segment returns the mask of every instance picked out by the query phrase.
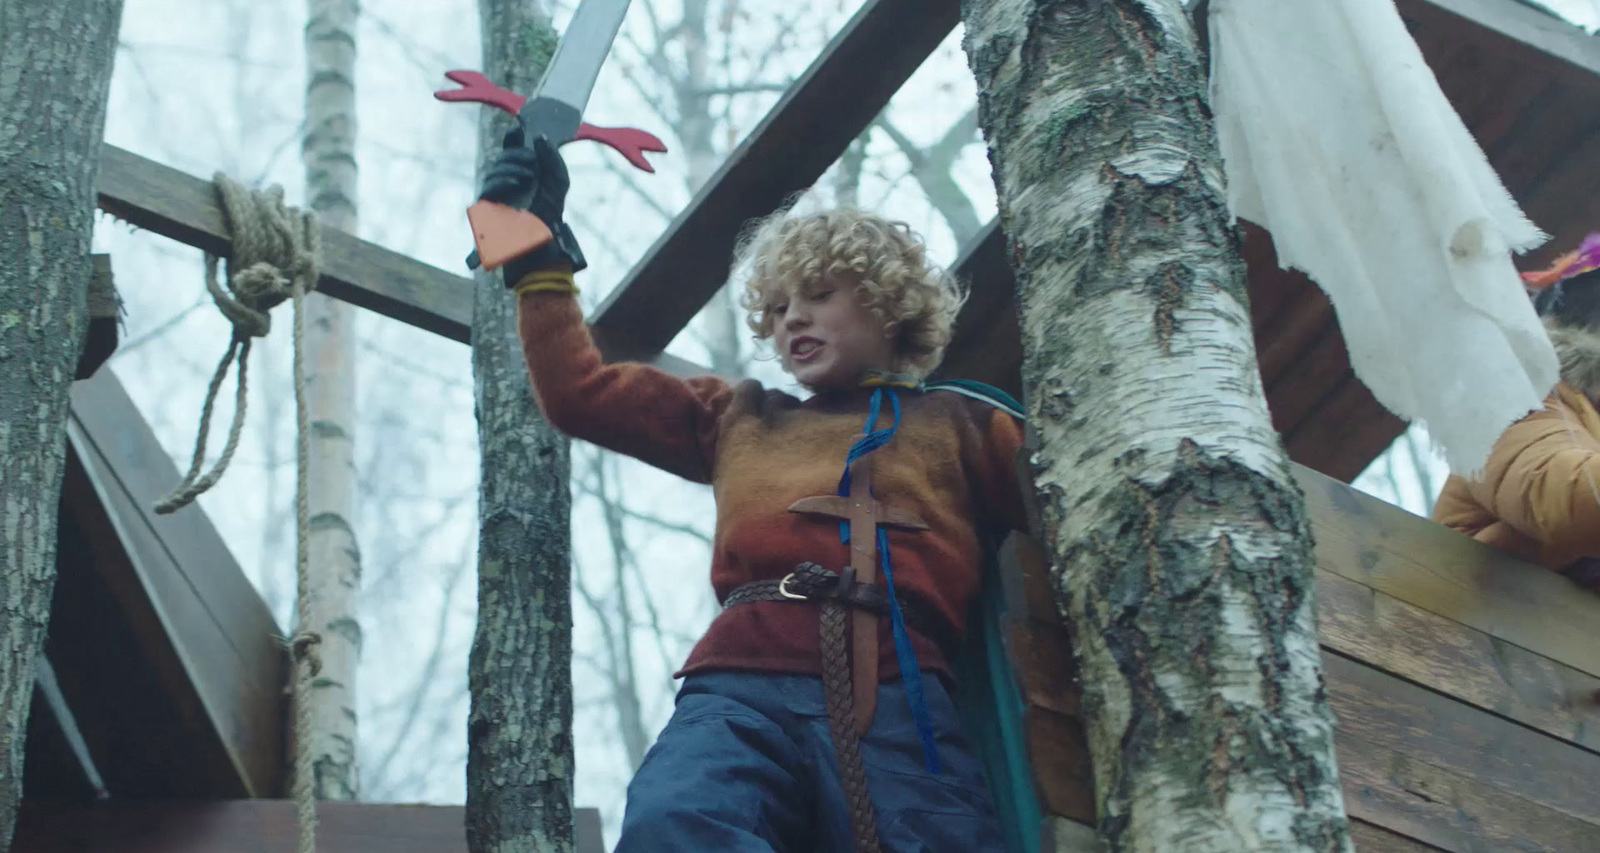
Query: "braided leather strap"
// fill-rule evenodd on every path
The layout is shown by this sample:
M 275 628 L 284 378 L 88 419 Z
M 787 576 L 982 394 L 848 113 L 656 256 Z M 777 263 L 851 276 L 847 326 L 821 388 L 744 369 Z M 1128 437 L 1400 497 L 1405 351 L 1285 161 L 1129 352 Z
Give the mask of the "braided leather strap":
M 819 620 L 823 684 L 831 733 L 839 766 L 841 783 L 850 815 L 857 853 L 880 853 L 875 814 L 868 791 L 865 773 L 859 750 L 850 669 L 846 652 L 846 631 L 849 610 L 836 600 L 824 599 Z

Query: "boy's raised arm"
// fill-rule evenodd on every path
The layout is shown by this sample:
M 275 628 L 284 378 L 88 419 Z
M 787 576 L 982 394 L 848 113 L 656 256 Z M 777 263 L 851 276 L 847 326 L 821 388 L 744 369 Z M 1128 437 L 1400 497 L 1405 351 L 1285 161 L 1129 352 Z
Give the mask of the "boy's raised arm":
M 504 264 L 503 279 L 518 301 L 519 331 L 536 398 L 548 421 L 566 434 L 633 457 L 696 482 L 710 482 L 719 419 L 732 396 L 728 384 L 712 377 L 684 380 L 657 369 L 639 364 L 605 364 L 591 337 L 575 297 L 573 273 L 587 266 L 575 235 L 563 216 L 570 175 L 553 142 L 542 135 L 527 141 L 520 124 L 506 133 L 501 152 L 484 175 L 480 199 L 529 211 L 550 230 L 550 239 L 543 246 Z
M 558 291 L 524 291 L 518 295 L 519 332 L 537 400 L 547 419 L 562 432 L 637 459 L 696 482 L 710 483 L 720 417 L 731 399 L 733 391 L 727 383 L 713 376 L 682 379 L 651 366 L 632 363 L 605 364 L 591 337 L 575 297 Z

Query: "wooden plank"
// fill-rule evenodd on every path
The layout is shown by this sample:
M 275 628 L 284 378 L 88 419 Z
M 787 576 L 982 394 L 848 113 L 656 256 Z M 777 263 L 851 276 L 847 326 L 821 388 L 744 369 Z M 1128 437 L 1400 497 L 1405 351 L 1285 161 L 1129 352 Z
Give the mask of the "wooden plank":
M 1006 256 L 1005 239 L 997 218 L 992 220 L 963 249 L 951 272 L 968 287 L 968 297 L 959 312 L 943 362 L 935 372 L 934 378 L 973 379 L 999 387 L 1022 399 L 1020 372 L 1023 358 L 1016 301 L 1014 272 Z
M 1270 329 L 1278 325 L 1282 310 L 1297 301 L 1307 289 L 1315 287 L 1304 274 L 1281 269 L 1276 255 L 1275 246 L 1269 233 L 1259 226 L 1246 220 L 1240 220 L 1241 253 L 1248 270 L 1248 290 L 1254 335 L 1259 347 Z
M 1323 401 L 1337 389 L 1352 369 L 1342 331 L 1336 322 L 1329 322 L 1321 331 L 1310 338 L 1310 343 L 1295 364 L 1266 390 L 1274 429 L 1282 435 L 1289 435 L 1308 421 Z
M 121 551 L 95 563 L 134 627 L 143 651 L 169 677 L 167 687 L 176 697 L 193 692 L 193 724 L 217 739 L 234 771 L 241 796 L 271 796 L 281 788 L 287 666 L 280 629 L 202 510 L 195 505 L 168 516 L 157 516 L 150 507 L 180 480 L 177 471 L 112 372 L 102 370 L 96 377 L 74 384 L 68 436 L 75 458 L 81 462 L 86 492 L 105 512 L 113 543 L 103 543 L 106 551 Z
M 1516 794 L 1440 768 L 1426 761 L 1376 744 L 1343 730 L 1336 737 L 1336 750 L 1348 814 L 1401 835 L 1453 853 L 1474 853 L 1485 850 L 1547 851 L 1558 853 L 1592 850 L 1600 844 L 1600 826 L 1537 804 Z
M 1095 821 L 1095 794 L 1090 756 L 1082 721 L 1035 706 L 1024 709 L 1023 720 L 1036 791 L 1045 814 L 1052 814 L 1087 823 Z
M 1008 619 L 1004 627 L 1006 647 L 1024 704 L 1045 709 L 1069 718 L 1081 718 L 1081 691 L 1075 659 L 1067 630 L 1063 626 L 1051 625 L 1023 619 Z
M 58 686 L 79 722 L 89 753 L 102 772 L 108 792 L 119 797 L 183 797 L 248 796 L 251 784 L 206 706 L 143 583 L 115 519 L 115 512 L 102 498 L 70 439 L 63 489 L 56 584 L 45 651 L 56 665 Z
M 593 325 L 610 333 L 623 333 L 651 351 L 663 350 L 717 291 L 728 277 L 736 237 L 747 221 L 777 211 L 791 195 L 810 186 L 835 161 L 954 27 L 960 17 L 957 0 L 868 0 L 732 155 L 596 313 Z
M 1518 190 L 1517 196 L 1528 216 L 1535 222 L 1546 224 L 1553 238 L 1538 250 L 1519 260 L 1519 266 L 1525 269 L 1536 269 L 1549 262 L 1553 257 L 1576 246 L 1600 219 L 1600 199 L 1590 189 L 1594 181 L 1594 165 L 1600 157 L 1600 97 L 1594 97 L 1577 107 L 1595 119 L 1590 126 L 1576 135 L 1545 161 L 1546 172 Z
M 1421 518 L 1297 465 L 1296 477 L 1305 494 L 1316 542 L 1317 567 L 1595 677 L 1600 677 L 1600 644 L 1594 640 L 1595 626 L 1600 625 L 1600 596 L 1588 594 L 1555 572 L 1522 561 L 1426 519 Z
M 1532 189 L 1552 175 L 1564 175 L 1578 181 L 1566 196 L 1581 196 L 1590 179 L 1587 163 L 1579 163 L 1575 173 L 1567 159 L 1582 142 L 1600 130 L 1600 97 L 1577 93 L 1571 85 L 1553 84 L 1521 104 L 1506 109 L 1516 111 L 1516 128 L 1486 150 L 1493 166 L 1510 192 L 1520 201 L 1527 202 Z M 1534 207 L 1530 205 L 1523 210 L 1548 231 L 1557 232 L 1580 225 L 1558 218 L 1559 210 L 1545 205 Z M 1528 254 L 1526 262 L 1541 265 L 1563 249 L 1546 245 Z
M 473 282 L 334 229 L 323 228 L 324 259 L 318 291 L 462 343 L 469 342 L 473 295 Z M 99 186 L 99 205 L 103 210 L 134 225 L 223 257 L 231 251 L 231 240 L 213 183 L 107 144 L 103 145 Z M 465 255 L 470 236 L 463 217 L 462 235 Z
M 1534 803 L 1592 825 L 1595 838 L 1600 839 L 1600 756 L 1355 662 L 1336 653 L 1324 653 L 1323 664 L 1330 706 L 1337 717 L 1337 731 L 1506 794 Z
M 1432 853 L 1440 848 L 1420 842 L 1385 828 L 1352 817 L 1350 824 L 1351 837 L 1357 853 Z
M 25 803 L 19 815 L 13 853 L 293 853 L 298 847 L 294 804 L 284 800 L 203 801 L 119 802 L 87 806 L 61 803 Z M 319 853 L 466 853 L 463 807 L 354 803 L 320 803 L 318 807 L 317 845 Z M 600 853 L 605 849 L 597 810 L 580 808 L 574 810 L 575 848 L 578 853 Z
M 1329 299 L 1319 287 L 1311 286 L 1304 289 L 1299 297 L 1282 311 L 1278 319 L 1258 335 L 1257 356 L 1264 387 L 1278 386 L 1327 326 L 1336 323 L 1335 314 Z
M 1283 437 L 1291 460 L 1342 482 L 1353 480 L 1405 431 L 1407 424 L 1384 409 L 1352 371 L 1329 394 L 1318 407 L 1294 432 Z
M 1379 669 L 1586 748 L 1600 753 L 1600 679 L 1319 568 L 1315 574 L 1321 644 Z
M 474 282 L 335 229 L 323 229 L 324 259 L 317 290 L 330 296 L 461 343 L 470 343 Z M 100 209 L 143 229 L 224 257 L 231 249 L 231 239 L 212 183 L 108 144 L 104 145 L 98 188 Z M 697 376 L 709 372 L 675 357 L 639 346 L 624 333 L 610 330 L 595 337 L 607 360 L 643 360 L 679 376 Z M 462 236 L 464 248 L 470 236 L 463 216 Z
M 1419 28 L 1430 30 L 1437 28 L 1457 32 L 1460 40 L 1479 40 L 1504 52 L 1518 64 L 1531 66 L 1540 72 L 1600 92 L 1600 42 L 1565 20 L 1514 0 L 1397 0 L 1397 9 Z
M 1438 70 L 1437 78 L 1443 91 L 1482 149 L 1487 152 L 1495 150 L 1515 131 L 1519 131 L 1524 108 L 1554 84 L 1548 74 L 1540 73 L 1537 68 L 1518 63 L 1506 56 L 1505 51 L 1484 43 L 1454 41 L 1455 59 L 1450 68 L 1442 69 L 1429 58 L 1430 66 Z M 1431 52 L 1424 46 L 1425 56 Z
M 1315 570 L 1321 644 L 1350 658 L 1600 753 L 1600 680 L 1501 640 L 1406 603 L 1323 569 Z M 1025 703 L 1068 717 L 1081 718 L 1081 693 L 1065 628 L 1031 621 L 1019 621 L 1007 626 L 1007 646 Z

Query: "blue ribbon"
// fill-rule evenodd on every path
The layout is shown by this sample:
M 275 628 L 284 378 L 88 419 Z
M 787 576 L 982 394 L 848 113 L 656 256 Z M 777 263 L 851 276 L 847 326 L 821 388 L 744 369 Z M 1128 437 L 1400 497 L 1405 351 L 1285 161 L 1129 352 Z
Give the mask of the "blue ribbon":
M 940 768 L 935 737 L 927 704 L 922 676 L 896 593 L 887 530 L 878 526 L 876 535 L 881 567 L 889 600 L 891 622 L 897 657 L 908 700 L 924 750 L 926 769 L 933 774 L 940 774 Z M 894 416 L 891 426 L 883 430 L 875 430 L 886 389 L 878 387 L 871 397 L 869 414 L 863 429 L 864 436 L 852 445 L 838 489 L 839 496 L 848 497 L 850 489 L 850 467 L 854 462 L 888 443 L 900 426 L 902 413 L 899 395 L 892 389 L 887 389 Z M 841 541 L 847 545 L 850 541 L 849 522 L 841 521 Z

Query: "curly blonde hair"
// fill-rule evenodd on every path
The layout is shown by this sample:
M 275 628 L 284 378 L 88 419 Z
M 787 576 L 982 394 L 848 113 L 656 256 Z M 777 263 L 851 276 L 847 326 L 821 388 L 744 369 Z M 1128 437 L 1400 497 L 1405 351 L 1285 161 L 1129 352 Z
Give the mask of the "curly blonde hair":
M 849 207 L 792 217 L 781 211 L 753 223 L 740 237 L 734 269 L 749 268 L 740 303 L 748 313 L 747 322 L 759 341 L 772 337 L 776 320 L 772 310 L 788 294 L 802 293 L 829 276 L 856 283 L 857 299 L 887 324 L 895 335 L 895 361 L 891 370 L 920 380 L 938 366 L 950 341 L 955 318 L 965 298 L 952 275 L 928 259 L 925 245 L 907 224 Z

